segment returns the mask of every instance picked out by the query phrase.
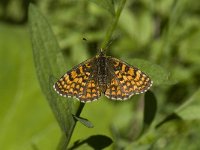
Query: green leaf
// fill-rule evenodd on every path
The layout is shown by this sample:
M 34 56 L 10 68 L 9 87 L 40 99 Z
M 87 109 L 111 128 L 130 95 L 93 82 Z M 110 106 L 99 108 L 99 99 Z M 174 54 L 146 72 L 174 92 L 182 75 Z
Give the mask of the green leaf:
M 49 76 L 55 75 L 57 76 L 63 69 L 64 60 L 59 50 L 60 49 L 50 26 L 46 19 L 42 15 L 35 6 L 31 4 L 29 8 L 29 20 L 31 37 L 33 50 L 33 55 L 37 74 L 40 84 L 42 90 L 47 99 L 62 130 L 65 133 L 66 137 L 66 141 L 64 142 L 68 143 L 72 133 L 72 131 L 75 125 L 75 123 L 74 119 L 71 114 L 77 111 L 79 105 L 78 103 L 74 104 L 72 100 L 68 99 L 61 98 L 53 89 L 53 78 Z
M 103 8 L 109 12 L 114 16 L 115 14 L 114 1 L 112 0 L 89 0 L 95 3 L 99 6 Z
M 138 68 L 144 72 L 148 75 L 150 76 L 153 81 L 153 85 L 172 84 L 174 84 L 176 81 L 171 77 L 169 72 L 168 72 L 160 66 L 152 63 L 151 62 L 140 59 L 126 59 L 128 63 L 129 62 L 132 65 Z
M 146 130 L 152 123 L 155 117 L 157 109 L 157 101 L 155 95 L 152 93 L 154 92 L 148 91 L 145 93 L 145 97 L 144 102 L 145 100 L 144 110 L 143 125 L 143 130 Z
M 190 98 L 173 112 L 169 115 L 167 116 L 160 122 L 156 125 L 157 128 L 164 124 L 165 123 L 169 121 L 180 119 L 185 120 L 194 120 L 198 119 L 199 121 L 200 117 L 200 100 L 199 102 L 200 96 L 200 89 L 198 89 Z
M 93 128 L 94 126 L 88 119 L 80 117 L 73 115 L 74 118 L 85 126 L 89 128 Z
M 144 106 L 143 121 L 143 126 L 141 131 L 138 137 L 136 138 L 140 138 L 147 130 L 151 125 L 155 117 L 157 109 L 157 101 L 155 95 L 152 93 L 154 92 L 148 91 L 145 93 L 144 102 Z
M 35 72 L 33 61 L 31 45 L 27 25 L 12 25 L 0 23 L 0 60 L 4 63 L 0 63 L 0 79 L 1 83 L 0 87 L 1 89 L 0 100 L 0 150 L 33 150 L 33 148 L 44 149 L 56 149 L 56 145 L 58 142 L 60 134 L 60 130 L 58 125 L 49 108 L 47 101 L 44 101 L 44 97 L 41 92 Z
M 87 149 L 92 149 L 90 148 L 97 150 L 101 150 L 107 147 L 113 143 L 112 139 L 110 137 L 103 135 L 94 135 L 92 136 L 91 136 L 84 140 L 80 141 L 79 140 L 75 142 L 73 146 L 69 148 L 69 150 L 80 149 L 82 150 L 83 149 L 82 146 L 83 145 L 87 143 L 87 145 L 89 145 L 90 147 L 87 146 Z
M 128 145 L 125 149 L 126 150 L 133 150 L 133 148 L 139 150 L 147 150 L 152 148 L 152 145 L 148 144 L 142 144 L 132 143 Z
M 200 89 L 198 89 L 189 99 L 178 108 L 176 109 L 174 113 L 178 115 L 178 116 L 184 120 L 189 120 L 200 119 Z

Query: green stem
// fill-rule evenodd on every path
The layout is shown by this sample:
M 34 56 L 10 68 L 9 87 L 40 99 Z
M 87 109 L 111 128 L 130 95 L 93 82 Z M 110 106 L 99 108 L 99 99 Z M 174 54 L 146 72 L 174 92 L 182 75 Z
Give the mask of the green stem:
M 115 16 L 115 17 L 112 21 L 111 25 L 108 29 L 106 33 L 105 39 L 104 40 L 101 45 L 101 49 L 105 51 L 106 51 L 107 45 L 108 44 L 115 29 L 117 25 L 121 12 L 122 11 L 124 6 L 126 2 L 126 0 L 121 0 L 116 13 Z
M 57 149 L 60 150 L 67 150 L 69 144 L 73 133 L 77 122 L 77 121 L 74 117 L 74 121 L 72 126 L 70 130 L 68 135 L 66 136 L 65 134 L 61 137 L 60 142 Z M 80 115 L 85 105 L 85 103 L 80 103 L 79 107 L 76 113 L 76 116 L 79 117 L 80 117 Z M 73 118 L 73 115 L 72 116 Z
M 121 0 L 119 6 L 115 15 L 115 17 L 112 21 L 111 25 L 108 29 L 106 33 L 105 39 L 104 40 L 101 46 L 101 47 L 105 52 L 108 42 L 109 44 L 109 40 L 110 40 L 113 33 L 116 27 L 122 10 L 125 4 L 126 0 Z M 58 149 L 61 150 L 59 149 L 64 150 L 66 150 L 68 146 L 74 130 L 77 122 L 77 120 L 75 119 L 71 129 L 70 128 L 70 132 L 67 138 L 66 135 L 63 135 L 61 138 L 60 143 Z M 79 117 L 85 104 L 84 103 L 80 103 L 80 105 L 76 114 L 77 117 Z

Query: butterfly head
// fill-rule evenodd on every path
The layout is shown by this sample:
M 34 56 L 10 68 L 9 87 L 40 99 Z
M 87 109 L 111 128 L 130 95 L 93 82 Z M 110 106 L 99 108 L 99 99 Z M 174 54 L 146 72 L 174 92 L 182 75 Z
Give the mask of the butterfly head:
M 106 56 L 105 55 L 105 50 L 104 50 L 101 48 L 98 52 L 98 57 Z

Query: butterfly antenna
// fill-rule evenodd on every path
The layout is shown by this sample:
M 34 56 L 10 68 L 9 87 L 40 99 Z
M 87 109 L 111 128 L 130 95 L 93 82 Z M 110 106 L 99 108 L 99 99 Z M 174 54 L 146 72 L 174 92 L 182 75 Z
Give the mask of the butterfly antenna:
M 119 36 L 114 36 L 116 37 L 111 38 L 106 45 L 106 47 L 104 48 L 100 48 L 99 53 L 104 53 L 105 54 L 108 49 L 115 40 L 118 39 Z
M 104 51 L 108 51 L 107 50 L 116 39 L 118 39 L 119 36 L 114 36 L 116 37 L 111 38 L 107 44 L 104 50 Z

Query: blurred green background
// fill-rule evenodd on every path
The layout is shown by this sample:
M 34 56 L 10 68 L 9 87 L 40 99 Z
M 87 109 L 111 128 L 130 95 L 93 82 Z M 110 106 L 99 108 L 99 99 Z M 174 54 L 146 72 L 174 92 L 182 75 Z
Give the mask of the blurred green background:
M 152 126 L 142 137 L 137 138 L 141 130 L 143 122 L 143 115 L 144 95 L 135 96 L 128 101 L 122 102 L 110 101 L 104 97 L 93 103 L 86 104 L 81 115 L 89 120 L 94 124 L 94 128 L 90 129 L 77 122 L 70 144 L 72 146 L 75 141 L 79 140 L 83 140 L 93 135 L 105 135 L 111 138 L 113 142 L 107 149 L 172 149 L 186 149 L 195 150 L 200 148 L 200 127 L 200 94 L 199 90 L 200 80 L 200 1 L 194 0 L 184 0 L 180 1 L 170 0 L 155 0 L 151 1 L 147 0 L 128 0 L 119 20 L 118 25 L 113 35 L 114 40 L 109 49 L 107 54 L 131 62 L 133 58 L 137 58 L 146 60 L 154 64 L 158 64 L 164 70 L 174 78 L 157 83 L 153 86 L 152 90 L 156 97 L 157 101 L 157 113 Z M 95 55 L 105 37 L 106 32 L 113 17 L 112 13 L 113 11 L 109 5 L 114 5 L 116 8 L 120 0 L 105 0 L 101 1 L 95 0 L 57 0 L 59 1 L 47 0 L 42 1 L 36 0 L 0 0 L 0 7 L 0 103 L 0 149 L 5 150 L 45 150 L 56 149 L 61 135 L 60 129 L 49 106 L 42 93 L 38 82 L 34 65 L 27 16 L 29 2 L 34 3 L 48 20 L 59 43 L 61 51 L 65 58 L 65 65 L 66 69 L 62 71 L 63 74 L 73 66 Z M 155 128 L 162 120 L 174 113 L 179 117 L 173 121 L 166 121 L 157 128 Z M 92 149 L 86 142 L 76 149 Z M 158 70 L 153 70 L 154 75 Z M 55 78 L 60 78 L 61 74 Z M 82 40 L 85 37 L 87 41 Z

